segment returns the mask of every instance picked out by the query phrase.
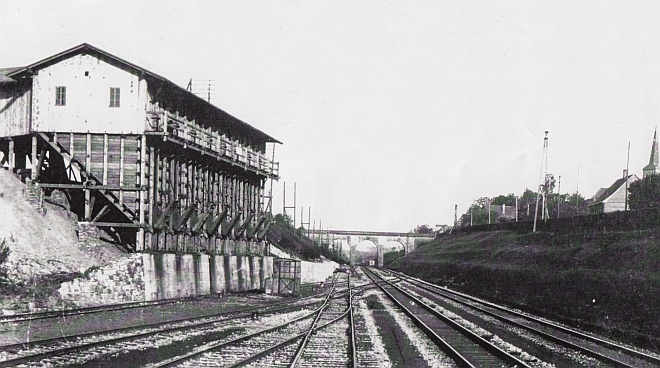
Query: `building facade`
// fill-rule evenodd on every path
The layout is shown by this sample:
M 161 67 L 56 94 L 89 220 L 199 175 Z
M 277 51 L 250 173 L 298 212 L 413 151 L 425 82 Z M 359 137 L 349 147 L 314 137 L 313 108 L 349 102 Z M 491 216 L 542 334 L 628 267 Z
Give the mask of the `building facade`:
M 595 197 L 593 202 L 588 206 L 589 210 L 589 214 L 598 214 L 619 211 L 625 211 L 627 203 L 627 189 L 631 184 L 639 179 L 635 174 L 628 175 L 625 169 L 623 177 L 615 181 L 610 187 L 599 190 Z
M 274 161 L 274 145 L 281 142 L 158 75 L 88 44 L 83 44 L 25 67 L 0 69 L 0 153 L 2 166 L 20 176 L 36 190 L 47 196 L 56 191 L 63 192 L 82 225 L 99 228 L 113 241 L 130 251 L 197 252 L 215 254 L 258 253 L 265 243 L 265 236 L 271 220 L 267 208 L 269 195 L 266 191 L 266 181 L 278 179 L 278 163 Z

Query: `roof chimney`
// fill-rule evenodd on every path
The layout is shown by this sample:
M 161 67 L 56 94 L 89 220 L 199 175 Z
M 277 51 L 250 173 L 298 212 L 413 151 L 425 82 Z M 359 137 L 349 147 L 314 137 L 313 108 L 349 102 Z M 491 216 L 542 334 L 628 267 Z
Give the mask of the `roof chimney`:
M 623 171 L 623 177 L 625 180 L 628 176 L 628 171 L 629 170 L 625 169 Z

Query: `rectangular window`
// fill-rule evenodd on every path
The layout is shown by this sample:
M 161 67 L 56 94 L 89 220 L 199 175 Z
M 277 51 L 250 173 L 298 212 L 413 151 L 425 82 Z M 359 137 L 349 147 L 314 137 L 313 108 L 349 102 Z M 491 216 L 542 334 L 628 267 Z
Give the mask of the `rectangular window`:
M 55 105 L 58 106 L 65 106 L 66 104 L 66 87 L 64 86 L 57 86 L 56 89 L 56 98 Z
M 120 107 L 120 88 L 111 87 L 110 90 L 110 107 Z

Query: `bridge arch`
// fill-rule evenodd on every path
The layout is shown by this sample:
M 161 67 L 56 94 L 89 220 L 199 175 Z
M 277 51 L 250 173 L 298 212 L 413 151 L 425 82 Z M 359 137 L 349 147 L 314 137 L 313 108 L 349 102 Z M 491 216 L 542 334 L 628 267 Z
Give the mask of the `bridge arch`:
M 339 230 L 314 230 L 310 233 L 326 237 L 332 235 L 333 239 L 337 240 L 341 239 L 346 241 L 350 247 L 351 261 L 353 264 L 357 259 L 356 255 L 361 251 L 355 247 L 367 239 L 376 245 L 377 255 L 377 265 L 382 267 L 383 245 L 391 241 L 399 243 L 402 247 L 405 254 L 409 253 L 414 248 L 418 238 L 433 239 L 435 234 L 424 234 L 409 232 L 410 233 L 387 232 L 361 231 Z

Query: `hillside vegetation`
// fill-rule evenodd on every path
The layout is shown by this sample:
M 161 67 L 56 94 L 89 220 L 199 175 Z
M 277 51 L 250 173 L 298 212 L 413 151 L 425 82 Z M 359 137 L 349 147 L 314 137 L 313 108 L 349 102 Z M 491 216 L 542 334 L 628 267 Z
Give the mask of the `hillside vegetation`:
M 415 276 L 496 302 L 504 303 L 576 326 L 597 332 L 656 350 L 660 350 L 660 229 L 629 232 L 586 232 L 581 234 L 541 233 L 518 234 L 508 231 L 483 232 L 465 235 L 442 236 L 432 242 L 422 245 L 390 266 Z

